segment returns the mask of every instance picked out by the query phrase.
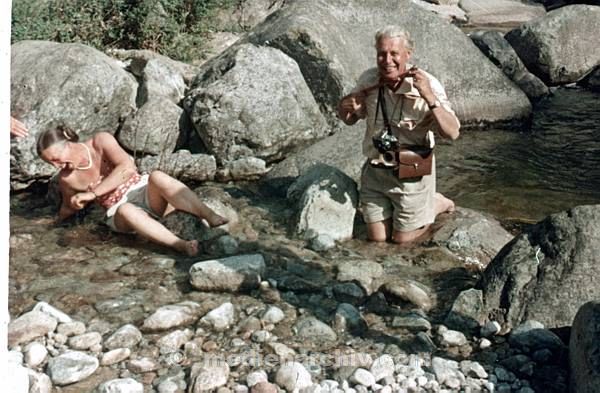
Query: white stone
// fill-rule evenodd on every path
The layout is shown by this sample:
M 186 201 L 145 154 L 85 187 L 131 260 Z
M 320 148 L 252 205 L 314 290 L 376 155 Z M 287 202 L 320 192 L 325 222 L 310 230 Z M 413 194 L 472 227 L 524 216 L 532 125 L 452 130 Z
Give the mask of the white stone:
M 71 337 L 68 340 L 68 344 L 70 348 L 77 350 L 84 350 L 88 349 L 93 346 L 99 344 L 102 340 L 102 336 L 97 332 L 84 333 L 84 334 Z
M 131 378 L 124 378 L 122 379 L 115 379 L 105 382 L 101 384 L 96 388 L 95 393 L 143 393 L 144 389 L 143 385 L 139 382 Z
M 393 376 L 395 368 L 394 360 L 391 355 L 385 354 L 375 360 L 371 366 L 370 371 L 374 376 L 376 381 L 379 381 L 388 376 Z
M 276 324 L 281 321 L 285 318 L 285 315 L 283 311 L 279 308 L 275 306 L 271 306 L 263 315 L 260 320 L 270 323 Z
M 152 358 L 146 357 L 141 357 L 143 358 L 133 359 L 128 362 L 127 367 L 131 372 L 138 373 L 143 373 L 152 371 L 156 370 L 160 368 L 160 364 Z
M 28 368 L 29 384 L 29 393 L 51 393 L 53 387 L 52 382 L 50 378 L 47 374 L 43 373 L 39 373 L 32 370 Z
M 142 338 L 142 333 L 134 325 L 128 324 L 123 326 L 113 333 L 111 336 L 107 338 L 104 344 L 107 349 L 126 348 L 132 348 L 140 342 Z
M 354 372 L 350 378 L 351 382 L 362 385 L 366 387 L 370 387 L 375 384 L 376 380 L 372 373 L 362 368 L 357 368 Z
M 78 351 L 71 351 L 49 359 L 46 371 L 55 385 L 62 386 L 77 382 L 86 378 L 95 372 L 99 365 L 98 359 L 97 358 Z
M 198 318 L 201 307 L 197 302 L 186 301 L 176 304 L 163 306 L 156 310 L 151 316 L 144 320 L 142 328 L 151 331 L 158 331 L 167 330 L 175 327 L 179 327 L 189 325 L 195 322 Z
M 252 387 L 258 383 L 263 382 L 268 382 L 268 378 L 267 374 L 264 370 L 260 370 L 258 371 L 252 372 L 247 375 L 246 380 L 247 386 L 251 388 Z
M 60 323 L 69 323 L 74 321 L 68 315 L 54 307 L 45 302 L 39 302 L 34 306 L 33 311 L 38 311 L 43 312 L 51 316 L 56 319 Z
M 191 387 L 188 391 L 190 393 L 199 393 L 214 389 L 215 389 L 226 384 L 228 380 L 230 371 L 228 364 L 222 360 L 221 362 L 195 363 L 192 367 L 190 374 Z
M 287 362 L 282 364 L 275 376 L 275 383 L 289 392 L 291 392 L 297 389 L 299 390 L 312 385 L 312 379 L 310 374 L 301 363 L 295 362 Z
M 468 342 L 464 334 L 460 332 L 452 330 L 449 330 L 441 334 L 441 341 L 442 345 L 452 347 L 456 347 L 464 345 Z
M 131 354 L 131 350 L 128 348 L 119 348 L 110 351 L 103 354 L 101 358 L 100 363 L 102 366 L 106 366 L 118 363 L 128 358 Z
M 211 327 L 217 331 L 223 331 L 230 327 L 234 322 L 234 306 L 229 302 L 227 302 L 214 309 L 208 313 L 201 319 L 201 323 L 202 323 Z
M 48 352 L 44 345 L 38 342 L 33 342 L 25 346 L 24 351 L 25 356 L 24 357 L 26 363 L 29 367 L 34 368 L 41 364 L 46 358 L 48 354 Z

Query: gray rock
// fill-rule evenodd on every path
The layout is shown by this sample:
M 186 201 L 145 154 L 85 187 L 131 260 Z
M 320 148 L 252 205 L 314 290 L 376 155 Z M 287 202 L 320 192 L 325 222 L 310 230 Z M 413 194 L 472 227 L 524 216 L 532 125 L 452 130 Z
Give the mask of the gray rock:
M 298 179 L 288 190 L 288 196 L 302 192 L 299 203 L 298 220 L 295 227 L 296 233 L 307 239 L 313 238 L 317 235 L 327 235 L 334 240 L 346 240 L 352 237 L 355 213 L 358 202 L 358 195 L 356 183 L 349 177 L 337 169 L 321 165 L 317 165 Z
M 571 330 L 569 349 L 569 362 L 571 374 L 570 383 L 572 391 L 580 393 L 591 393 L 595 391 L 600 384 L 600 364 L 597 360 L 600 352 L 600 303 L 596 301 L 586 303 L 580 308 L 575 317 Z
M 200 137 L 209 151 L 215 154 L 218 162 L 226 162 L 249 156 L 260 158 L 268 162 L 282 158 L 286 151 L 324 136 L 328 133 L 325 121 L 301 74 L 297 64 L 287 56 L 275 49 L 245 44 L 232 47 L 219 56 L 203 65 L 195 80 L 193 88 L 185 99 L 184 104 Z
M 58 324 L 56 331 L 60 334 L 67 336 L 71 336 L 78 335 L 85 333 L 86 328 L 84 323 L 79 321 L 63 323 Z
M 458 347 L 467 344 L 468 342 L 464 334 L 461 332 L 453 330 L 448 330 L 443 332 L 440 336 L 440 341 L 443 346 L 452 347 Z
M 8 325 L 8 343 L 9 347 L 13 347 L 22 343 L 25 343 L 54 331 L 57 326 L 57 320 L 46 313 L 38 311 L 30 311 L 11 321 Z
M 61 43 L 38 41 L 20 41 L 11 46 L 11 102 L 12 114 L 24 122 L 29 130 L 30 137 L 12 141 L 11 150 L 11 186 L 15 189 L 19 189 L 30 184 L 34 179 L 49 178 L 56 170 L 38 158 L 34 146 L 37 136 L 53 123 L 61 122 L 79 132 L 81 137 L 86 138 L 100 131 L 116 132 L 121 120 L 134 109 L 137 84 L 133 76 L 124 71 L 118 62 L 93 48 L 81 44 Z
M 264 274 L 266 268 L 263 256 L 259 254 L 251 254 L 199 262 L 193 265 L 190 269 L 190 282 L 194 288 L 204 291 L 237 291 L 258 288 L 261 278 Z
M 118 136 L 118 140 L 122 146 L 132 152 L 134 156 L 147 155 L 145 154 L 169 156 L 174 150 L 180 139 L 180 130 L 185 127 L 185 121 L 181 117 L 186 116 L 181 108 L 167 99 L 155 98 L 142 105 L 136 112 L 131 114 L 125 121 Z
M 234 306 L 229 302 L 227 302 L 222 304 L 218 307 L 208 312 L 205 316 L 201 318 L 200 323 L 209 327 L 216 331 L 223 331 L 229 328 L 233 324 L 235 319 Z
M 412 332 L 417 332 L 422 331 L 426 332 L 431 329 L 431 325 L 429 321 L 425 318 L 420 315 L 415 313 L 411 313 L 404 316 L 395 316 L 392 321 L 392 326 L 396 328 L 406 329 Z
M 449 327 L 463 331 L 469 331 L 474 332 L 482 324 L 485 319 L 486 315 L 482 312 L 483 308 L 483 298 L 482 291 L 471 288 L 461 292 L 454 302 L 451 309 L 446 318 L 444 323 Z
M 133 348 L 141 341 L 142 337 L 142 333 L 134 325 L 128 324 L 121 327 L 105 340 L 104 345 L 107 349 L 128 348 Z
M 378 382 L 388 377 L 393 377 L 395 369 L 395 365 L 394 360 L 392 356 L 388 354 L 385 354 L 374 360 L 370 368 L 370 371 L 373 375 L 376 381 Z
M 352 304 L 344 303 L 340 303 L 335 311 L 334 320 L 334 326 L 336 331 L 341 332 L 347 331 L 354 335 L 362 336 L 368 329 L 367 323 L 362 317 L 359 311 Z
M 444 384 L 449 387 L 453 387 L 457 388 L 460 386 L 460 382 L 465 380 L 464 376 L 459 369 L 459 365 L 456 361 L 444 359 L 439 357 L 434 357 L 432 360 L 432 364 L 431 366 L 432 370 L 435 375 L 436 379 L 440 384 Z M 458 386 L 455 386 L 457 382 L 458 382 Z
M 207 391 L 213 389 L 215 389 L 226 384 L 229 377 L 230 370 L 228 364 L 225 362 L 222 361 L 218 362 L 211 362 L 208 364 L 196 363 L 192 366 L 190 374 L 190 386 L 188 392 L 191 393 L 198 393 Z
M 172 328 L 186 326 L 192 324 L 199 318 L 200 306 L 197 302 L 186 301 L 176 304 L 163 306 L 158 309 L 149 317 L 145 319 L 141 330 L 154 331 L 163 331 Z
M 537 77 L 529 72 L 513 48 L 499 31 L 477 31 L 469 35 L 472 40 L 485 55 L 525 92 L 530 99 L 536 100 L 549 94 L 549 88 Z
M 532 352 L 541 349 L 549 349 L 555 353 L 559 353 L 566 348 L 565 346 L 557 335 L 546 329 L 536 328 L 538 329 L 533 329 L 522 332 L 511 332 L 509 339 L 509 344 L 513 347 L 523 349 L 527 349 Z
M 119 363 L 127 359 L 131 354 L 131 350 L 128 348 L 118 348 L 107 352 L 103 354 L 100 360 L 100 365 L 105 366 L 114 364 Z
M 163 60 L 163 58 L 154 58 L 147 61 L 140 72 L 136 74 L 141 77 L 141 84 L 137 101 L 141 105 L 153 100 L 160 99 L 165 99 L 175 104 L 179 103 L 184 96 L 186 85 L 183 76 L 172 63 Z
M 74 321 L 68 315 L 54 307 L 45 302 L 39 302 L 33 307 L 32 311 L 38 311 L 43 312 L 53 317 L 60 323 L 71 323 Z
M 94 393 L 143 393 L 144 389 L 143 384 L 137 381 L 132 378 L 123 378 L 121 379 L 115 379 L 107 381 L 101 384 L 95 389 Z
M 192 331 L 188 329 L 183 330 L 176 330 L 167 334 L 159 339 L 156 344 L 159 347 L 161 354 L 174 352 L 182 348 L 184 344 L 192 339 L 194 335 Z
M 247 386 L 251 388 L 252 387 L 258 383 L 263 382 L 268 382 L 268 378 L 267 373 L 263 370 L 260 370 L 249 373 L 247 376 L 246 379 Z
M 343 282 L 348 281 L 357 281 L 365 291 L 368 296 L 378 290 L 384 273 L 383 267 L 379 264 L 375 262 L 367 260 L 363 260 L 361 261 L 350 261 L 341 263 L 338 267 L 338 273 L 336 279 Z
M 529 70 L 535 74 L 548 84 L 552 85 L 576 82 L 600 64 L 600 53 L 592 37 L 600 36 L 600 26 L 597 22 L 600 17 L 600 7 L 588 5 L 572 5 L 548 12 L 545 17 L 529 22 L 507 33 L 506 38 L 511 44 Z
M 525 318 L 539 321 L 549 328 L 570 325 L 581 303 L 600 298 L 600 287 L 596 285 L 595 278 L 600 272 L 600 265 L 594 262 L 600 251 L 600 239 L 597 235 L 600 216 L 600 205 L 592 205 L 578 207 L 548 217 L 520 235 L 502 250 L 484 272 L 478 287 L 484 291 L 484 312 L 495 317 L 501 324 L 507 323 L 511 326 L 518 326 Z
M 433 301 L 430 295 L 429 296 L 430 290 L 421 283 L 407 279 L 396 279 L 386 282 L 383 289 L 387 292 L 407 302 L 414 304 L 422 310 L 427 311 L 433 307 Z
M 337 339 L 337 335 L 330 326 L 319 320 L 313 317 L 307 317 L 298 321 L 294 326 L 298 336 L 304 338 L 310 339 L 316 341 L 334 341 Z
M 97 358 L 78 351 L 71 351 L 49 359 L 46 371 L 54 384 L 60 386 L 66 385 L 80 381 L 88 377 L 94 373 L 98 367 L 99 363 Z
M 584 78 L 581 82 L 582 85 L 586 87 L 591 89 L 593 91 L 600 91 L 600 67 L 597 67 L 597 68 Z
M 496 321 L 487 321 L 481 328 L 480 333 L 482 337 L 490 337 L 497 334 L 501 331 L 501 327 L 499 323 Z
M 544 16 L 546 12 L 544 7 L 539 4 L 525 3 L 513 0 L 460 0 L 460 6 L 467 14 L 470 23 L 477 26 L 487 25 L 494 26 L 502 25 L 515 26 L 522 24 L 531 20 L 534 20 Z
M 256 384 L 252 386 L 251 390 L 251 393 L 278 393 L 279 391 L 277 385 L 264 381 Z M 310 389 L 310 387 L 302 390 L 303 393 L 305 389 Z
M 372 373 L 362 368 L 357 368 L 354 372 L 350 378 L 350 382 L 362 385 L 366 387 L 370 387 L 375 384 L 376 380 Z
M 70 348 L 77 350 L 85 350 L 90 348 L 102 342 L 102 336 L 97 332 L 84 333 L 84 334 L 71 337 L 68 340 L 68 344 Z
M 266 167 L 266 162 L 260 158 L 252 157 L 245 157 L 229 162 L 226 166 L 231 180 L 250 180 L 257 179 L 268 173 L 268 169 Z
M 155 359 L 150 357 L 139 357 L 141 358 L 132 359 L 127 362 L 127 369 L 133 373 L 145 373 L 157 370 L 161 368 L 161 364 Z
M 193 154 L 187 150 L 180 150 L 172 154 L 156 156 L 147 156 L 138 161 L 138 167 L 140 171 L 150 173 L 155 170 L 160 170 L 178 179 L 183 182 L 199 182 L 214 179 L 216 172 L 216 162 L 213 156 L 205 154 Z
M 479 378 L 485 379 L 489 376 L 482 365 L 476 362 L 472 361 L 465 360 L 460 362 L 460 368 L 463 374 L 468 377 Z
M 38 342 L 33 342 L 25 346 L 24 351 L 24 360 L 28 367 L 34 368 L 41 364 L 45 360 L 48 355 L 48 351 L 45 346 Z
M 285 362 L 277 371 L 275 377 L 275 383 L 288 392 L 297 391 L 312 385 L 312 379 L 310 374 L 301 363 L 295 362 Z
M 277 324 L 278 323 L 285 319 L 285 315 L 283 311 L 279 308 L 275 306 L 270 306 L 261 317 L 261 320 L 267 323 Z
M 318 252 L 321 251 L 325 251 L 335 247 L 335 239 L 328 234 L 319 233 L 315 236 L 309 239 L 308 248 Z
M 217 243 L 218 249 L 222 251 L 222 253 L 226 255 L 230 255 L 237 254 L 239 250 L 239 244 L 237 240 L 233 237 L 229 235 L 224 235 L 217 238 Z
M 29 377 L 29 388 L 28 393 L 51 393 L 53 387 L 52 382 L 50 378 L 47 374 L 43 373 L 39 373 L 34 371 L 30 369 L 26 369 Z M 8 391 L 17 393 L 19 390 L 8 387 L 7 390 Z

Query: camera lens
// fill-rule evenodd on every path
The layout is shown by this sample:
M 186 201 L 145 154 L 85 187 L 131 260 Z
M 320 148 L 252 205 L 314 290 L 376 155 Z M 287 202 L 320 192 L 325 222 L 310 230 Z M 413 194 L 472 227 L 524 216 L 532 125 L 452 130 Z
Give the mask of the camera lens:
M 382 155 L 382 159 L 387 163 L 394 163 L 395 161 L 395 156 L 394 152 L 388 151 L 383 154 Z

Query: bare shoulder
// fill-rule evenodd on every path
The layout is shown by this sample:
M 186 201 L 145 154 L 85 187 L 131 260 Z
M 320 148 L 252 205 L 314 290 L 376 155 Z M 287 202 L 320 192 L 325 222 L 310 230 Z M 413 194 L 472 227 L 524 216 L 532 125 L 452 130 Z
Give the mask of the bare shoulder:
M 101 132 L 95 133 L 93 137 L 92 136 L 92 141 L 94 145 L 100 147 L 109 146 L 115 144 L 117 144 L 117 142 L 113 135 L 107 132 L 102 131 L 104 132 Z

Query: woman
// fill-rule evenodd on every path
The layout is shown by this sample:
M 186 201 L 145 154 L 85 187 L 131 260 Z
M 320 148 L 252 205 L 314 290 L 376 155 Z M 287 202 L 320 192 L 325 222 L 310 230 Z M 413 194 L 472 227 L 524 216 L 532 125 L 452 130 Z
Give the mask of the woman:
M 157 243 L 171 247 L 190 256 L 195 256 L 199 252 L 197 240 L 184 240 L 178 237 L 156 220 L 176 210 L 188 212 L 207 222 L 212 227 L 224 225 L 229 221 L 213 211 L 198 199 L 196 194 L 181 182 L 160 171 L 154 171 L 149 175 L 140 175 L 132 158 L 121 148 L 116 140 L 111 134 L 104 132 L 97 133 L 89 140 L 79 143 L 79 137 L 74 131 L 64 126 L 57 126 L 42 133 L 37 142 L 37 153 L 45 161 L 60 169 L 58 181 L 62 196 L 62 202 L 57 219 L 61 221 L 71 216 L 91 202 L 95 201 L 106 209 L 106 224 L 115 231 L 125 233 L 136 233 Z

